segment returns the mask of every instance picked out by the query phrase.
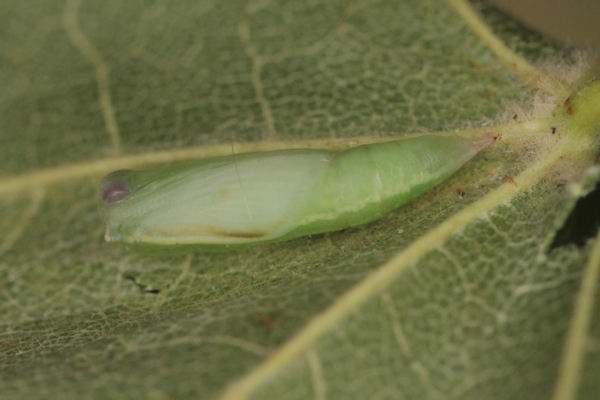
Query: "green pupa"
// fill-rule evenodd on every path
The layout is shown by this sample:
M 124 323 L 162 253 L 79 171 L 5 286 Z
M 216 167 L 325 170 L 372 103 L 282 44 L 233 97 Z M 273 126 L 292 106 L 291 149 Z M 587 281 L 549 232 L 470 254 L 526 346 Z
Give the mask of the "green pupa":
M 214 250 L 246 247 L 262 243 L 282 241 L 308 235 L 338 230 L 371 222 L 422 194 L 447 178 L 481 150 L 493 142 L 495 138 L 487 137 L 472 140 L 454 136 L 425 135 L 396 141 L 363 145 L 339 152 L 309 149 L 286 150 L 238 154 L 189 162 L 146 171 L 117 171 L 104 178 L 101 188 L 106 224 L 106 240 L 123 242 L 139 249 L 159 249 L 188 248 Z

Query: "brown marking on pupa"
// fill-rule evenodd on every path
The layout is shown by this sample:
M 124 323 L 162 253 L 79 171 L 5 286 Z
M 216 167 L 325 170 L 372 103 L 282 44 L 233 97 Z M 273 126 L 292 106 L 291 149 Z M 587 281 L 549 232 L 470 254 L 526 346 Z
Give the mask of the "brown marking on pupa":
M 167 236 L 171 237 L 190 236 L 211 236 L 224 237 L 248 239 L 256 238 L 260 238 L 268 236 L 268 232 L 260 230 L 252 231 L 238 231 L 218 229 L 213 227 L 204 227 L 202 228 L 190 228 L 167 231 L 153 231 L 148 233 L 148 236 Z
M 230 237 L 235 238 L 261 238 L 267 236 L 267 232 L 261 231 L 232 231 L 214 230 L 212 233 L 216 236 Z

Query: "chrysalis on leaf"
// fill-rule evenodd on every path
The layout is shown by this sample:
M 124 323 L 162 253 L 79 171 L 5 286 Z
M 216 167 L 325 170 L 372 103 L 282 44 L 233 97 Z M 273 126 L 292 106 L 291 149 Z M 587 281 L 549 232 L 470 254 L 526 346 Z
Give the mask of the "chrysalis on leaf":
M 224 249 L 246 247 L 261 243 L 287 240 L 301 236 L 337 230 L 370 222 L 413 199 L 447 178 L 479 151 L 493 142 L 493 137 L 471 140 L 458 137 L 428 135 L 391 142 L 363 145 L 340 152 L 305 149 L 239 154 L 185 163 L 147 171 L 118 171 L 107 176 L 102 182 L 101 189 L 107 228 L 106 241 L 120 241 L 141 249 L 172 248 L 193 246 L 199 249 Z

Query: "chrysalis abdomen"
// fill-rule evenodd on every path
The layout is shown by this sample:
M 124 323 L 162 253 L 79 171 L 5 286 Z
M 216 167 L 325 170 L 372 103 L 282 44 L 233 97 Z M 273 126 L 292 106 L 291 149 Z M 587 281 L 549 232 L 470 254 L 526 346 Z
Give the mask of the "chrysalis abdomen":
M 359 146 L 342 152 L 319 150 L 288 150 L 234 155 L 192 162 L 149 171 L 120 171 L 107 176 L 102 184 L 107 230 L 106 239 L 134 245 L 156 245 L 162 247 L 191 245 L 208 248 L 246 247 L 254 244 L 286 240 L 305 235 L 337 230 L 372 221 L 423 193 L 452 174 L 481 149 L 492 142 L 492 138 L 473 140 L 447 136 L 422 136 L 398 141 Z
M 399 141 L 364 145 L 339 153 L 333 158 L 331 167 L 315 188 L 297 229 L 301 234 L 337 230 L 366 223 L 377 219 L 392 210 L 417 197 L 450 176 L 483 147 L 492 142 L 491 138 L 476 142 L 458 137 L 440 136 L 424 136 Z

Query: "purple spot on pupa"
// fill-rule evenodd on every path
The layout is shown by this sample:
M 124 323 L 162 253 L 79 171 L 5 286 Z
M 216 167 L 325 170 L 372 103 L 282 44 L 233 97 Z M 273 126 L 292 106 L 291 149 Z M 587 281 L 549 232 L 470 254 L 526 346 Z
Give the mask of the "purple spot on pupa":
M 102 198 L 105 205 L 110 205 L 118 203 L 130 195 L 130 190 L 129 185 L 125 182 L 121 180 L 110 180 L 112 181 L 105 182 L 102 186 Z

